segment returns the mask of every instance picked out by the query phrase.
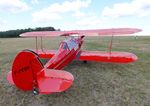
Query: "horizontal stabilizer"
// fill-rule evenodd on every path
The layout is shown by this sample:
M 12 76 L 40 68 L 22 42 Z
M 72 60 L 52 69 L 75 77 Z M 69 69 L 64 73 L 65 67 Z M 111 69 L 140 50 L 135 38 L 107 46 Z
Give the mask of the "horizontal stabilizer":
M 38 87 L 39 89 L 39 93 L 44 94 L 48 94 L 56 92 L 62 92 L 69 88 L 72 84 L 74 79 L 73 75 L 68 72 L 61 70 L 47 69 L 43 69 L 37 76 Z
M 12 71 L 9 71 L 7 75 L 7 80 L 10 84 L 14 85 L 14 82 L 12 76 Z

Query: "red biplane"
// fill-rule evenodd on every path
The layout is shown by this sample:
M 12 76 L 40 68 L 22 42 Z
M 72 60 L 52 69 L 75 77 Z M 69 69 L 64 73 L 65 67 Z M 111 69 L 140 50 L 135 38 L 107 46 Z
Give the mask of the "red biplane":
M 48 94 L 58 92 L 62 92 L 69 88 L 72 85 L 74 78 L 72 74 L 63 70 L 62 69 L 72 61 L 76 59 L 83 61 L 107 62 L 116 63 L 127 63 L 134 62 L 137 60 L 137 56 L 131 53 L 125 52 L 112 52 L 111 50 L 112 46 L 112 42 L 111 40 L 110 46 L 110 50 L 109 52 L 99 51 L 93 51 L 81 50 L 81 45 L 82 47 L 84 37 L 87 36 L 115 36 L 126 35 L 136 33 L 141 31 L 140 29 L 132 28 L 115 28 L 113 29 L 104 29 L 88 30 L 84 30 L 62 31 L 44 31 L 30 32 L 24 33 L 19 36 L 24 37 L 35 37 L 36 39 L 36 50 L 24 50 L 18 53 L 14 60 L 12 67 L 12 71 L 8 72 L 7 80 L 12 84 L 16 86 L 20 89 L 25 91 L 32 90 L 34 94 Z M 52 36 L 68 36 L 68 39 L 61 42 L 58 50 L 43 50 L 42 44 L 41 46 L 41 50 L 38 50 L 37 43 L 37 38 L 40 37 L 42 43 L 42 37 L 49 37 Z M 39 58 L 52 58 L 44 65 L 42 64 Z M 79 36 L 71 36 L 74 35 L 74 34 Z

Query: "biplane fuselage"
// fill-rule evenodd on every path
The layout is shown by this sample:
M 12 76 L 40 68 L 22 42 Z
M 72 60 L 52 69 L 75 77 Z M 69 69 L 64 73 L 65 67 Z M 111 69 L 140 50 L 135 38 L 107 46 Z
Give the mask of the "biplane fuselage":
M 54 56 L 49 60 L 45 66 L 45 68 L 52 69 L 61 69 L 65 67 L 67 65 L 73 60 L 74 60 L 74 59 L 79 57 L 81 52 L 80 49 L 83 41 L 82 39 L 84 38 L 80 37 L 76 38 L 74 37 L 72 37 L 68 39 L 63 41 L 63 42 L 60 43 L 60 46 L 58 50 Z
M 79 60 L 80 61 L 92 61 L 99 62 L 120 63 L 129 63 L 134 62 L 137 60 L 137 56 L 133 53 L 112 51 L 112 40 L 111 40 L 109 48 L 109 51 L 95 51 L 81 50 L 81 47 L 83 43 L 83 38 L 86 36 L 90 36 L 96 34 L 99 36 L 102 35 L 113 35 L 112 38 L 113 38 L 114 35 L 127 34 L 131 34 L 142 31 L 140 29 L 132 28 L 117 28 L 115 29 L 107 29 L 85 30 L 63 31 L 57 31 L 33 32 L 29 32 L 21 34 L 21 36 L 28 37 L 35 37 L 36 39 L 36 50 L 24 50 L 19 52 L 15 58 L 12 67 L 12 71 L 9 72 L 7 76 L 7 80 L 13 85 L 14 85 L 20 89 L 26 91 L 32 90 L 34 94 L 49 94 L 57 92 L 62 92 L 68 89 L 72 84 L 74 80 L 74 78 L 72 74 L 66 71 L 62 70 L 62 69 L 75 59 Z M 43 46 L 41 45 L 41 49 L 40 51 L 37 47 L 37 37 L 40 37 L 42 43 L 42 38 L 43 36 L 47 37 L 48 36 L 70 36 L 68 39 L 61 42 L 58 50 L 46 50 L 42 48 Z M 46 58 L 50 59 L 44 66 L 41 62 L 39 58 Z M 79 36 L 75 37 L 70 35 L 76 34 Z

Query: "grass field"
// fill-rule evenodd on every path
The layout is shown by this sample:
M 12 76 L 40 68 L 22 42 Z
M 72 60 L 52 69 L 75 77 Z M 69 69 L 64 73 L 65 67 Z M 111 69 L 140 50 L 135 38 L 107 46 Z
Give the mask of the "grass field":
M 89 62 L 86 64 L 82 64 L 84 63 L 78 61 L 74 61 L 67 66 L 64 70 L 68 71 L 73 74 L 75 79 L 72 87 L 65 92 L 61 93 L 57 93 L 49 95 L 38 95 L 34 96 L 31 92 L 26 92 L 22 91 L 11 85 L 7 82 L 6 77 L 7 73 L 11 70 L 11 66 L 14 58 L 17 52 L 24 49 L 29 48 L 35 48 L 35 39 L 23 38 L 0 39 L 0 106 L 150 106 L 150 37 L 139 37 L 136 39 L 133 37 L 118 37 L 114 39 L 113 48 L 114 51 L 125 51 L 134 53 L 138 56 L 139 60 L 137 62 L 129 64 L 119 64 L 103 63 Z M 82 49 L 93 50 L 103 50 L 107 51 L 108 43 L 111 38 L 103 37 L 86 38 Z M 44 39 L 45 48 L 52 49 L 57 49 L 60 41 L 65 38 L 52 38 L 54 37 L 48 39 Z

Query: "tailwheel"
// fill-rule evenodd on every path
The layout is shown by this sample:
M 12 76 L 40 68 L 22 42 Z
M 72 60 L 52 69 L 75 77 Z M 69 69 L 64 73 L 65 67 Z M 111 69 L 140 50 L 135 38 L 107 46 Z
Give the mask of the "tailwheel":
M 34 95 L 38 95 L 39 94 L 39 90 L 37 88 L 33 88 L 32 92 L 33 92 Z

